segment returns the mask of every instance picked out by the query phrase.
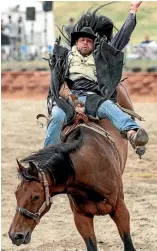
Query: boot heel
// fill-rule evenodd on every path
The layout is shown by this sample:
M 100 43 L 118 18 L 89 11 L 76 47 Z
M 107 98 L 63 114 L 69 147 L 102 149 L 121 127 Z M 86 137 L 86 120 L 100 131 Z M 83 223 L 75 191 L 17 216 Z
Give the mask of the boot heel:
M 137 146 L 135 150 L 136 154 L 138 154 L 140 159 L 141 159 L 141 156 L 145 153 L 146 149 L 146 147 L 144 146 Z

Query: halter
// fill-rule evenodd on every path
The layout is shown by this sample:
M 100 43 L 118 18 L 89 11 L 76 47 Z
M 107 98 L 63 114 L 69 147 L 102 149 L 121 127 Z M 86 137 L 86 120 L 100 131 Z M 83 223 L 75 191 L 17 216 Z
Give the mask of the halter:
M 20 214 L 28 217 L 35 220 L 37 224 L 38 222 L 39 224 L 40 218 L 40 217 L 43 212 L 46 208 L 48 206 L 53 203 L 52 198 L 50 195 L 49 189 L 49 185 L 46 178 L 45 174 L 43 170 L 39 169 L 39 174 L 41 174 L 42 181 L 44 188 L 45 200 L 44 202 L 38 211 L 39 212 L 34 213 L 22 207 L 17 206 L 16 209 Z M 55 179 L 54 180 L 55 182 Z

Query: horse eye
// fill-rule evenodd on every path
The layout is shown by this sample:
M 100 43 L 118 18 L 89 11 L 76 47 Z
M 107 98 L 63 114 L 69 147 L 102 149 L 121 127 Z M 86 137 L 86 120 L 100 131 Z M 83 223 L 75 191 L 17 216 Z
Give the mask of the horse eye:
M 40 197 L 37 195 L 33 197 L 33 201 L 37 201 Z

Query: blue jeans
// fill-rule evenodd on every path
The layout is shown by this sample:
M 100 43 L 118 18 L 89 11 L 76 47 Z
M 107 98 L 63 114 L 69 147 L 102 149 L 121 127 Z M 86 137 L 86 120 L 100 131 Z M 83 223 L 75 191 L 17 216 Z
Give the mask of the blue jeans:
M 134 120 L 127 114 L 122 111 L 121 110 L 118 106 L 108 99 L 107 101 L 103 102 L 99 108 L 97 114 L 98 118 L 101 119 L 107 119 L 116 127 L 118 131 L 122 132 L 123 131 L 128 131 L 132 129 L 136 129 L 140 128 Z M 46 134 L 46 138 L 44 144 L 45 147 L 52 144 L 56 144 L 60 143 L 60 136 L 63 126 L 66 122 L 66 114 L 57 106 L 53 106 L 52 111 L 52 115 L 51 120 L 48 126 Z M 81 100 L 84 104 L 86 100 L 86 96 L 81 96 L 80 95 L 79 100 Z

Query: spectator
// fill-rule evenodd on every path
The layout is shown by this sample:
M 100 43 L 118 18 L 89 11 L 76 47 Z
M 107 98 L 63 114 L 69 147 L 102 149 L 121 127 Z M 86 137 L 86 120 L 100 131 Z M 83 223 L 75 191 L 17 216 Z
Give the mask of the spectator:
M 9 30 L 9 34 L 10 46 L 10 54 L 11 58 L 15 58 L 16 54 L 16 47 L 18 32 L 18 27 L 16 23 L 12 21 L 12 17 L 11 16 L 7 17 L 9 18 L 9 21 L 7 25 L 6 24 L 6 28 L 10 29 Z
M 6 32 L 5 26 L 2 18 L 1 23 L 1 60 L 3 61 L 7 60 L 7 58 L 9 54 L 9 38 Z
M 7 35 L 5 33 L 5 26 L 2 18 L 1 23 L 1 45 L 9 45 L 9 39 Z
M 1 20 L 1 34 L 3 32 L 5 28 L 4 23 L 2 18 Z
M 69 38 L 70 40 L 71 36 L 72 31 L 73 33 L 74 24 L 75 26 L 74 22 L 74 18 L 72 16 L 69 20 L 69 24 L 66 26 L 65 27 L 65 31 L 66 31 Z M 70 49 L 70 48 L 69 47 L 69 49 Z
M 23 20 L 21 16 L 19 16 L 17 24 L 17 30 L 18 34 L 17 35 L 17 48 L 18 56 L 18 60 L 21 60 L 22 58 L 22 45 L 25 45 L 26 44 L 26 40 L 25 27 Z
M 25 43 L 24 44 L 26 43 L 25 39 L 26 41 L 25 27 L 23 20 L 21 16 L 19 16 L 18 21 L 17 27 L 18 29 L 18 37 L 17 41 L 21 43 Z
M 142 46 L 144 44 L 148 44 L 153 41 L 151 40 L 150 40 L 148 35 L 146 35 L 144 41 L 141 42 Z
M 70 35 L 73 31 L 74 25 L 74 18 L 71 17 L 69 20 L 69 25 L 66 26 L 66 30 Z

